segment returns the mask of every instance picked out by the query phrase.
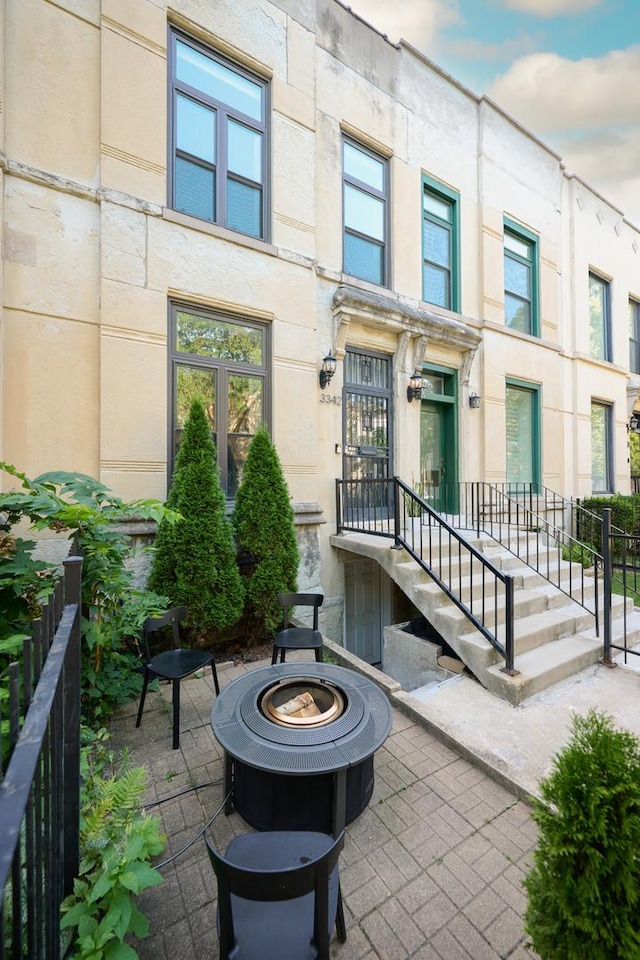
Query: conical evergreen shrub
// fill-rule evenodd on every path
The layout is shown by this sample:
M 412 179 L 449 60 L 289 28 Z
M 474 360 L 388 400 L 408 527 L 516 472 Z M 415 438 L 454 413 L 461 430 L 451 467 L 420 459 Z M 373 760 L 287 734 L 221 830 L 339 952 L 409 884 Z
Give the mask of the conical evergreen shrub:
M 239 572 L 231 524 L 225 515 L 225 497 L 220 485 L 215 447 L 201 401 L 195 398 L 192 402 L 178 453 L 167 505 L 181 514 L 183 519 L 172 525 L 162 522 L 158 531 L 149 586 L 168 597 L 172 605 L 186 605 L 189 610 L 189 624 L 195 637 L 216 641 L 224 630 L 237 622 L 242 615 L 244 604 L 244 584 Z
M 524 925 L 541 960 L 638 960 L 640 956 L 640 742 L 631 732 L 614 729 L 612 718 L 592 710 L 585 716 L 575 716 L 569 744 L 555 757 L 551 774 L 541 782 L 541 800 L 536 802 L 532 814 L 540 830 L 532 868 L 524 883 L 529 898 Z
M 250 443 L 241 483 L 237 492 L 233 520 L 236 542 L 241 553 L 252 559 L 254 567 L 247 585 L 246 623 L 250 640 L 271 636 L 280 625 L 282 613 L 277 597 L 280 592 L 296 591 L 299 557 L 292 504 L 277 452 L 266 429 L 260 427 Z

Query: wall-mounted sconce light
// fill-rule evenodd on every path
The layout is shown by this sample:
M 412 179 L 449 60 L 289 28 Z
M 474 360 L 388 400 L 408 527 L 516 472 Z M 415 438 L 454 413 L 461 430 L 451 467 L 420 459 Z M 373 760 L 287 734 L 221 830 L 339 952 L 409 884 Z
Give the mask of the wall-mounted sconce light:
M 640 434 L 640 413 L 633 413 L 627 425 L 627 432 L 633 433 Z
M 412 402 L 415 399 L 420 399 L 422 391 L 422 377 L 420 371 L 416 369 L 410 379 L 407 389 L 407 398 L 408 402 Z
M 479 394 L 472 392 L 469 396 L 469 404 L 470 408 L 476 409 L 480 407 L 481 403 L 481 398 Z
M 336 370 L 336 359 L 330 351 L 323 359 L 323 363 L 319 375 L 319 381 L 321 389 L 325 389 L 330 382 Z

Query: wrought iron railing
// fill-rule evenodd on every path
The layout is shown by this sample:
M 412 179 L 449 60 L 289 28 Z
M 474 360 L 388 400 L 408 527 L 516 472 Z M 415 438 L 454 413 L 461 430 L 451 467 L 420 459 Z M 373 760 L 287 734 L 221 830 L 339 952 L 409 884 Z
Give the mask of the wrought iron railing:
M 489 642 L 505 661 L 504 670 L 514 675 L 514 578 L 500 569 L 462 534 L 434 510 L 427 501 L 398 478 L 380 479 L 336 480 L 337 532 L 349 531 L 365 533 L 394 539 L 395 545 L 404 548 Z
M 59 907 L 64 897 L 71 892 L 79 863 L 80 717 L 80 610 L 81 558 L 73 557 L 65 561 L 64 587 L 60 582 L 50 603 L 43 609 L 41 619 L 33 624 L 33 635 L 24 642 L 21 662 L 9 665 L 9 735 L 3 746 L 9 757 L 5 772 L 0 761 L 0 891 L 3 897 L 0 918 L 0 955 L 1 959 L 57 960 L 61 954 Z M 0 758 L 4 755 L 0 742 Z
M 524 562 L 546 580 L 594 616 L 596 635 L 600 633 L 599 590 L 598 578 L 603 572 L 603 557 L 592 545 L 574 537 L 565 528 L 550 521 L 537 504 L 538 511 L 534 512 L 527 504 L 533 501 L 528 496 L 521 498 L 512 497 L 503 487 L 481 482 L 471 483 L 472 492 L 468 499 L 473 512 L 467 519 L 478 534 L 483 531 Z M 551 516 L 555 516 L 555 507 L 551 508 Z
M 448 521 L 454 526 L 473 530 L 479 536 L 484 533 L 493 538 L 560 590 L 594 616 L 596 635 L 600 632 L 599 590 L 598 577 L 603 572 L 603 558 L 598 546 L 602 541 L 602 517 L 585 509 L 576 501 L 570 501 L 541 484 L 523 483 L 508 483 L 492 484 L 476 481 L 442 485 L 435 490 L 426 488 L 425 497 L 429 503 L 437 502 Z

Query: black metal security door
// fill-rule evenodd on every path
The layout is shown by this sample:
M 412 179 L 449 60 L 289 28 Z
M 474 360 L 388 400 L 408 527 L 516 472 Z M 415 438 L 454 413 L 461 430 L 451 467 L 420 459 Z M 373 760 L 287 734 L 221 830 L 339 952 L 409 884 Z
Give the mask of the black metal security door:
M 392 379 L 391 358 L 347 349 L 345 360 L 345 372 L 343 394 L 343 478 L 348 481 L 376 481 L 389 477 L 392 471 L 391 456 L 392 445 L 391 428 L 391 387 Z M 358 499 L 361 510 L 365 500 L 369 511 L 389 510 L 386 489 L 382 484 L 377 494 L 375 484 L 369 485 L 365 482 L 356 484 L 351 489 L 350 500 Z
M 390 358 L 348 350 L 345 357 L 344 404 L 345 417 L 343 430 L 344 442 L 344 479 L 381 479 L 390 476 L 390 434 L 389 413 L 391 398 L 391 363 Z

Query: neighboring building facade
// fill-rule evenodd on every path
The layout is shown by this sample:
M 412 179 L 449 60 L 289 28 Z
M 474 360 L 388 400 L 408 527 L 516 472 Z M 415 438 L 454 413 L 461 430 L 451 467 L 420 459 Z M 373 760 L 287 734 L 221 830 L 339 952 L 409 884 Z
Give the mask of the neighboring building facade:
M 125 498 L 165 497 L 175 449 L 191 396 L 203 396 L 216 438 L 223 486 L 232 499 L 251 435 L 263 420 L 272 431 L 294 502 L 302 549 L 301 587 L 323 588 L 325 628 L 336 639 L 343 637 L 344 597 L 368 573 L 333 550 L 336 477 L 398 475 L 410 483 L 467 480 L 538 482 L 568 497 L 629 490 L 627 422 L 640 392 L 640 232 L 618 209 L 565 169 L 561 158 L 488 100 L 474 96 L 406 43 L 392 44 L 335 0 L 174 0 L 1 0 L 4 61 L 2 79 L 2 368 L 0 458 L 31 474 L 65 468 L 92 474 Z M 423 377 L 422 400 L 407 403 L 407 383 L 416 368 Z M 329 352 L 337 359 L 335 376 L 322 390 L 318 373 Z

